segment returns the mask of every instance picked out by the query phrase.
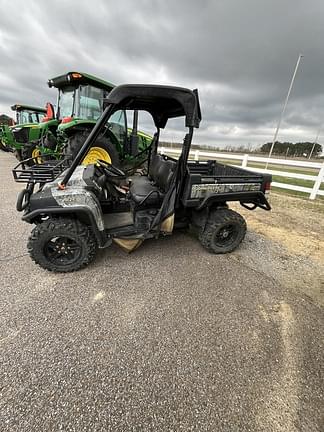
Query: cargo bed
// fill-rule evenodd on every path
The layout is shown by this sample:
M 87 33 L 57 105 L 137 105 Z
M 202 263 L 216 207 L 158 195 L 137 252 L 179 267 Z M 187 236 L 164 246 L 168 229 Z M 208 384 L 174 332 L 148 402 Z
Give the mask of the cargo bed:
M 183 205 L 193 207 L 197 207 L 198 201 L 200 202 L 198 207 L 203 207 L 212 200 L 219 203 L 230 201 L 238 201 L 245 207 L 252 209 L 260 207 L 270 211 L 271 207 L 265 197 L 265 193 L 269 191 L 272 178 L 270 174 L 263 174 L 244 170 L 243 168 L 230 166 L 213 160 L 209 161 L 188 161 L 187 166 L 187 172 L 182 201 Z

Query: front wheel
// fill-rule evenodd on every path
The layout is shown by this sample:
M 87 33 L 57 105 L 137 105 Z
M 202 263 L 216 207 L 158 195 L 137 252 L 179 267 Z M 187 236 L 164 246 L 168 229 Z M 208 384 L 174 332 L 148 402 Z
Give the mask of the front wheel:
M 42 163 L 41 152 L 38 147 L 38 143 L 36 142 L 29 142 L 24 144 L 23 148 L 21 150 L 21 154 L 22 160 L 33 158 L 26 163 L 28 166 L 32 166 L 36 164 L 40 164 Z
M 236 212 L 230 209 L 223 208 L 211 211 L 205 227 L 201 232 L 199 236 L 199 239 L 202 245 L 209 251 L 216 254 L 221 254 L 228 253 L 237 248 L 244 238 L 246 233 L 246 223 L 243 217 Z
M 90 228 L 77 220 L 69 218 L 51 218 L 39 224 L 33 229 L 28 242 L 28 251 L 33 261 L 45 269 L 55 272 L 70 272 L 75 271 L 87 265 L 92 262 L 95 256 L 97 248 L 97 242 Z
M 6 144 L 5 145 L 5 141 L 2 141 L 0 138 L 0 150 L 5 151 L 3 152 L 8 152 L 10 151 Z

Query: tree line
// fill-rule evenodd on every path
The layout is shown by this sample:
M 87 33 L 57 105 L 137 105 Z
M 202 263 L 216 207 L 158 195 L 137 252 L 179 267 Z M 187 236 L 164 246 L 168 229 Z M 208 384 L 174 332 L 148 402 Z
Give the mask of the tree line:
M 272 154 L 277 155 L 282 155 L 286 156 L 295 157 L 309 156 L 312 150 L 314 143 L 310 142 L 300 142 L 296 143 L 286 142 L 282 142 L 276 141 L 273 150 Z M 269 153 L 272 144 L 273 143 L 269 142 L 262 145 L 258 152 L 265 153 Z M 319 156 L 322 152 L 322 147 L 320 144 L 316 143 L 313 150 L 312 156 Z

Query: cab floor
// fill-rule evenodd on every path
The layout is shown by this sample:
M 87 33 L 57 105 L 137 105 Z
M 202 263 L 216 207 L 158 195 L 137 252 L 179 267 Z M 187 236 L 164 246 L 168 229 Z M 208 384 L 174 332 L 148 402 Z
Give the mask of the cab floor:
M 118 227 L 122 227 L 126 226 L 133 225 L 133 213 L 131 212 L 123 212 L 119 213 L 112 213 L 104 215 L 104 223 L 105 229 L 113 229 Z

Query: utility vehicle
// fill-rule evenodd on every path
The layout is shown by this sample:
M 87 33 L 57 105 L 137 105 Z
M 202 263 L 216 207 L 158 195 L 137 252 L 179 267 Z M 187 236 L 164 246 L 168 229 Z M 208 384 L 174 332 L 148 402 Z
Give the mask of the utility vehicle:
M 15 152 L 19 160 L 37 156 L 31 152 L 24 151 L 25 144 L 29 142 L 31 143 L 37 141 L 40 137 L 39 131 L 36 126 L 45 117 L 46 109 L 44 108 L 21 104 L 16 104 L 10 107 L 16 114 L 16 125 L 0 125 L 0 142 L 2 150 Z
M 60 159 L 65 154 L 75 157 L 87 137 L 102 113 L 104 100 L 115 86 L 111 83 L 86 73 L 74 72 L 69 72 L 53 78 L 48 81 L 48 86 L 58 89 L 58 93 L 56 119 L 58 123 L 55 128 L 49 128 L 47 134 L 43 134 L 43 138 L 37 147 L 42 155 L 53 155 Z M 112 117 L 95 141 L 82 161 L 83 164 L 94 163 L 98 158 L 118 166 L 123 162 L 130 162 L 135 156 L 130 154 L 129 143 L 130 132 L 127 127 L 127 118 L 124 110 L 118 110 Z M 138 151 L 142 154 L 149 146 L 152 139 L 149 135 L 139 132 L 138 137 Z
M 271 175 L 255 173 L 240 168 L 230 167 L 214 161 L 201 162 L 188 160 L 194 129 L 199 127 L 201 116 L 197 91 L 176 87 L 153 85 L 128 85 L 116 86 L 109 94 L 105 102 L 105 109 L 95 126 L 72 161 L 65 160 L 27 167 L 22 162 L 12 171 L 17 182 L 27 182 L 27 187 L 18 195 L 17 210 L 24 210 L 23 220 L 35 225 L 28 242 L 28 250 L 32 259 L 43 268 L 57 272 L 67 272 L 76 270 L 88 264 L 94 259 L 97 248 L 105 248 L 115 242 L 127 251 L 135 250 L 145 239 L 171 234 L 176 228 L 196 227 L 201 244 L 212 253 L 227 253 L 235 249 L 243 239 L 246 231 L 246 224 L 243 217 L 228 207 L 228 202 L 237 201 L 244 207 L 252 210 L 258 207 L 267 210 L 271 209 L 265 194 L 270 189 Z M 99 159 L 94 163 L 84 166 L 80 163 L 101 134 L 110 118 L 117 112 L 124 110 L 144 110 L 150 113 L 154 121 L 156 129 L 149 157 L 147 175 L 129 175 L 113 165 Z M 158 152 L 160 129 L 166 126 L 169 118 L 184 117 L 187 133 L 184 138 L 181 155 L 178 160 Z

